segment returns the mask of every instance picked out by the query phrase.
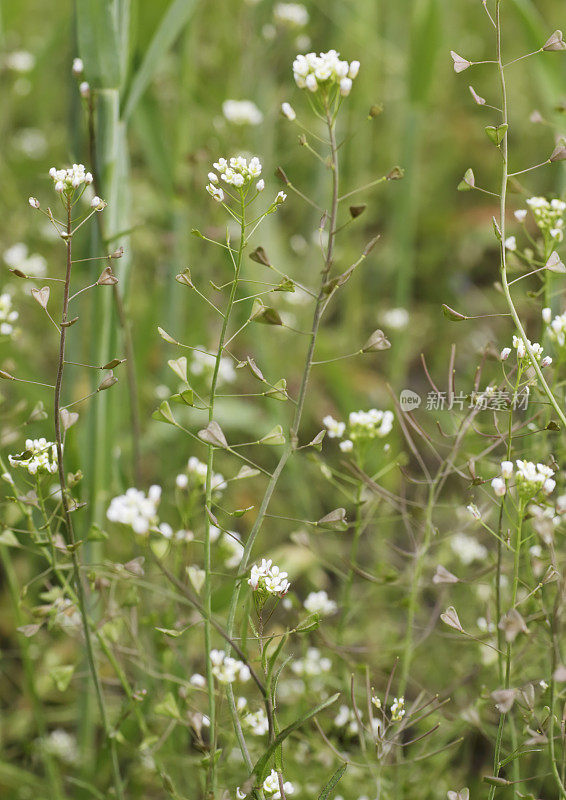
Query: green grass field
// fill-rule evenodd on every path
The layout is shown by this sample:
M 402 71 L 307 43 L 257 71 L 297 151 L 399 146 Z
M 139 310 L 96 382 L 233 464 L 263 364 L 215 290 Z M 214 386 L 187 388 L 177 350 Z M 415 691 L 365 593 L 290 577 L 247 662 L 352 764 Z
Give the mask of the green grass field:
M 0 11 L 0 793 L 7 800 L 288 800 L 520 800 L 566 800 L 565 664 L 564 639 L 566 495 L 564 465 L 566 330 L 564 221 L 566 217 L 566 54 L 564 5 L 560 0 L 306 0 L 301 4 L 259 0 L 83 0 L 58 4 L 5 0 Z

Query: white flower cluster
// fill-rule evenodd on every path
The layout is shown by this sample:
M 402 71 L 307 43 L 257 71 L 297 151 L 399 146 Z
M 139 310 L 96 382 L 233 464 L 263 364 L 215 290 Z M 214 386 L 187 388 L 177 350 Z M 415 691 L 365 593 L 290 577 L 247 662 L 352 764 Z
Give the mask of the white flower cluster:
M 315 677 L 319 676 L 323 673 L 328 673 L 332 667 L 332 663 L 330 659 L 322 656 L 320 650 L 315 647 L 309 647 L 304 658 L 294 660 L 291 666 L 292 671 L 299 676 Z
M 344 434 L 346 426 L 344 422 L 335 420 L 331 415 L 327 415 L 322 420 L 323 424 L 327 429 L 329 439 L 330 438 L 341 438 Z
M 124 495 L 118 496 L 112 499 L 107 512 L 107 518 L 111 521 L 131 527 L 135 533 L 143 535 L 148 533 L 150 529 L 157 527 L 157 510 L 161 497 L 161 487 L 153 484 L 149 489 L 147 495 L 143 491 L 133 488 L 129 488 Z
M 261 708 L 255 712 L 248 711 L 248 706 L 246 698 L 242 697 L 237 698 L 236 706 L 238 711 L 243 714 L 242 721 L 245 726 L 250 730 L 252 734 L 258 736 L 265 735 L 269 729 L 268 719 L 266 713 L 263 708 Z
M 309 22 L 309 15 L 307 10 L 304 5 L 296 3 L 278 3 L 275 7 L 273 13 L 274 19 L 277 23 L 291 27 L 304 27 Z
M 459 533 L 451 536 L 450 544 L 453 551 L 464 565 L 469 565 L 475 561 L 482 561 L 487 557 L 488 553 L 487 549 L 474 538 L 463 533 Z
M 552 362 L 552 358 L 548 356 L 543 357 L 543 346 L 536 342 L 533 343 L 527 339 L 528 345 L 536 360 L 540 363 L 541 367 L 548 367 Z M 520 336 L 514 335 L 512 343 L 517 352 L 517 360 L 522 361 L 526 358 L 530 364 L 530 358 L 525 343 Z M 511 348 L 507 347 L 501 351 L 500 356 L 501 361 L 506 361 L 511 353 Z M 493 392 L 493 387 L 491 387 Z
M 395 722 L 402 720 L 406 713 L 404 706 L 404 697 L 395 697 L 391 706 L 391 720 Z
M 25 451 L 21 455 L 26 457 L 8 455 L 9 463 L 15 467 L 22 467 L 27 470 L 29 474 L 34 475 L 44 473 L 48 473 L 52 474 L 56 473 L 58 468 L 57 449 L 55 443 L 47 441 L 44 437 L 37 439 L 27 439 L 25 442 Z
M 198 487 L 202 488 L 206 485 L 207 471 L 207 465 L 196 457 L 193 456 L 188 459 L 187 469 L 188 475 L 185 473 L 180 473 L 176 478 L 176 486 L 180 489 L 185 489 L 189 483 L 189 476 L 191 476 Z M 226 487 L 226 482 L 224 476 L 219 473 L 213 473 L 211 481 L 212 490 L 215 492 L 222 492 Z
M 542 311 L 542 316 L 543 320 L 548 326 L 547 331 L 550 339 L 560 347 L 564 347 L 566 340 L 566 312 L 556 316 L 552 320 L 552 312 L 550 308 L 544 308 Z
M 40 277 L 46 274 L 47 268 L 47 263 L 44 257 L 38 254 L 30 254 L 27 245 L 21 242 L 17 242 L 6 250 L 3 254 L 3 259 L 7 266 L 12 269 L 19 269 L 27 275 L 34 277 Z
M 347 438 L 338 445 L 343 452 L 351 452 L 354 448 L 354 444 L 358 441 L 370 440 L 376 438 L 383 438 L 391 432 L 393 426 L 394 416 L 390 410 L 382 411 L 374 408 L 367 411 L 358 411 L 349 413 Z M 323 423 L 327 430 L 329 438 L 342 438 L 347 430 L 344 422 L 335 420 L 330 414 L 323 418 Z
M 263 114 L 254 102 L 249 100 L 239 100 L 227 99 L 222 106 L 222 111 L 226 120 L 236 125 L 251 125 L 255 126 L 260 124 L 263 120 Z
M 516 473 L 512 461 L 501 461 L 500 469 L 501 475 L 492 480 L 491 485 L 495 494 L 500 497 L 505 496 L 507 489 L 507 482 L 515 475 L 516 486 L 522 495 L 533 496 L 540 491 L 547 495 L 553 492 L 556 485 L 554 478 L 554 470 L 546 465 L 523 460 L 516 460 Z
M 249 161 L 242 156 L 230 158 L 229 163 L 225 158 L 221 158 L 213 164 L 216 172 L 208 172 L 209 183 L 206 187 L 207 192 L 218 202 L 223 202 L 224 198 L 224 193 L 219 184 L 218 172 L 220 176 L 220 179 L 227 184 L 235 187 L 241 189 L 249 185 L 251 181 L 261 176 L 262 168 L 260 160 L 256 157 L 252 157 Z M 264 187 L 263 181 L 258 181 L 257 188 L 260 192 Z
M 322 590 L 318 592 L 310 592 L 304 602 L 305 609 L 311 613 L 318 613 L 322 616 L 326 616 L 334 614 L 337 610 L 337 606 L 336 602 L 330 599 L 326 591 Z
M 12 298 L 8 292 L 0 294 L 0 336 L 11 336 L 14 332 L 14 324 L 17 320 L 19 315 L 17 311 L 13 309 Z
M 273 564 L 271 559 L 262 559 L 261 564 L 252 566 L 248 583 L 254 591 L 261 590 L 281 598 L 285 596 L 288 592 L 290 587 L 290 583 L 287 579 L 287 572 L 280 571 L 279 567 Z
M 367 411 L 350 412 L 349 418 L 350 438 L 355 441 L 358 438 L 382 438 L 388 435 L 392 429 L 394 418 L 393 412 L 389 410 L 383 411 L 375 409 L 371 409 Z
M 194 350 L 190 370 L 193 375 L 200 376 L 211 376 L 214 370 L 216 359 L 215 355 L 204 350 L 204 348 L 200 346 Z M 218 374 L 218 385 L 224 383 L 233 383 L 236 379 L 236 373 L 231 359 L 221 355 Z
M 323 89 L 330 89 L 338 85 L 341 96 L 346 96 L 350 93 L 353 81 L 359 72 L 360 62 L 356 61 L 348 62 L 340 59 L 339 53 L 333 49 L 325 53 L 321 53 L 317 56 L 314 52 L 303 55 L 297 55 L 293 63 L 293 73 L 296 84 L 300 88 L 306 88 L 313 92 Z
M 211 650 L 210 655 L 210 660 L 212 664 L 212 673 L 220 683 L 232 683 L 238 679 L 243 682 L 248 681 L 251 676 L 249 668 L 243 662 L 226 655 L 224 651 L 216 650 Z
M 263 790 L 274 800 L 281 800 L 281 796 L 278 773 L 273 768 L 271 773 L 265 780 L 263 784 Z M 293 784 L 288 781 L 284 781 L 283 788 L 286 795 L 292 795 L 295 790 Z
M 30 72 L 35 66 L 36 60 L 34 55 L 28 51 L 24 50 L 17 50 L 5 55 L 4 62 L 6 68 L 15 72 L 24 74 Z
M 68 764 L 75 764 L 79 762 L 80 756 L 76 738 L 71 734 L 61 728 L 56 728 L 43 740 L 43 745 L 46 751 L 51 755 Z
M 92 174 L 88 172 L 83 164 L 73 164 L 72 167 L 65 169 L 57 169 L 53 167 L 49 170 L 49 174 L 54 183 L 55 192 L 62 193 L 64 192 L 69 194 L 79 187 L 92 184 L 93 180 Z
M 566 210 L 566 203 L 556 198 L 549 201 L 543 197 L 531 197 L 525 201 L 532 212 L 538 227 L 543 233 L 547 233 L 551 238 L 559 242 L 563 241 L 564 231 L 564 213 Z M 519 220 L 521 216 L 517 217 L 518 212 L 514 213 Z

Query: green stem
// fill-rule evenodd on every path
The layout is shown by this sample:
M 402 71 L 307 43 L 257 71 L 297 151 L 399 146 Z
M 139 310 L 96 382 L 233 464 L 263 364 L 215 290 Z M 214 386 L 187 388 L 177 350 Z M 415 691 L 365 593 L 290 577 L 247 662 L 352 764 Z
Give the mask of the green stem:
M 211 645 L 211 625 L 210 618 L 212 613 L 211 602 L 212 591 L 210 521 L 209 512 L 212 505 L 212 484 L 214 460 L 214 447 L 211 443 L 208 447 L 206 484 L 205 489 L 206 506 L 205 514 L 204 561 L 205 579 L 203 593 L 203 603 L 205 614 L 204 629 L 207 685 L 208 689 L 210 729 L 212 740 L 207 779 L 207 797 L 214 798 L 216 790 L 215 752 L 216 748 L 216 715 L 214 685 L 214 678 L 210 659 Z M 240 242 L 234 268 L 234 276 L 220 334 L 209 398 L 209 422 L 214 420 L 216 393 L 219 372 L 229 320 L 238 288 L 244 248 L 246 240 L 245 205 L 244 196 L 241 192 Z
M 65 352 L 72 260 L 72 208 L 69 199 L 67 203 L 66 271 L 62 307 L 59 355 L 54 400 L 54 420 L 57 456 L 58 475 L 61 492 L 61 502 L 65 527 L 67 534 L 67 541 L 70 546 L 74 580 L 75 584 L 85 640 L 86 651 L 89 668 L 95 689 L 101 719 L 106 738 L 109 745 L 113 770 L 114 785 L 117 798 L 123 800 L 123 792 L 115 741 L 110 733 L 103 694 L 94 654 L 87 611 L 86 593 L 80 571 L 77 543 L 70 511 L 63 455 L 60 408 L 65 358 Z

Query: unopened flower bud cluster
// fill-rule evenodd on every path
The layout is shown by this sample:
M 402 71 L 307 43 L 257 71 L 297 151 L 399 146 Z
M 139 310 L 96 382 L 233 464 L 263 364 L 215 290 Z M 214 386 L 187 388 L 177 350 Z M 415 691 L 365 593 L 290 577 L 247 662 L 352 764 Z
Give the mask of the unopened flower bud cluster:
M 56 473 L 58 468 L 57 449 L 55 443 L 47 441 L 44 437 L 37 439 L 27 439 L 25 442 L 25 453 L 30 455 L 24 459 L 8 455 L 9 463 L 14 467 L 20 467 L 26 469 L 29 474 L 34 475 L 44 473 L 48 473 L 52 474 Z
M 229 185 L 241 189 L 249 185 L 252 180 L 261 178 L 262 166 L 258 157 L 252 157 L 249 161 L 242 156 L 236 156 L 229 159 L 221 158 L 212 165 L 217 172 L 208 172 L 209 184 L 205 187 L 209 194 L 218 202 L 223 202 L 224 198 L 224 193 L 221 187 L 218 185 L 220 180 Z
M 57 169 L 53 167 L 49 170 L 49 174 L 54 183 L 55 192 L 61 193 L 71 193 L 80 187 L 92 184 L 93 179 L 92 173 L 88 172 L 83 164 L 73 164 L 72 167 L 65 169 Z
M 507 489 L 507 482 L 514 477 L 519 493 L 525 496 L 533 496 L 540 491 L 547 495 L 553 492 L 556 485 L 553 469 L 543 464 L 522 460 L 516 460 L 516 469 L 511 461 L 503 461 L 500 466 L 501 475 L 492 480 L 491 485 L 495 494 L 500 497 L 505 496 Z
M 321 89 L 325 90 L 338 88 L 342 96 L 346 96 L 350 93 L 353 81 L 359 72 L 360 62 L 356 61 L 349 62 L 340 59 L 339 53 L 335 50 L 317 55 L 313 52 L 303 55 L 298 55 L 293 63 L 293 73 L 296 84 L 300 88 L 305 88 L 314 93 Z

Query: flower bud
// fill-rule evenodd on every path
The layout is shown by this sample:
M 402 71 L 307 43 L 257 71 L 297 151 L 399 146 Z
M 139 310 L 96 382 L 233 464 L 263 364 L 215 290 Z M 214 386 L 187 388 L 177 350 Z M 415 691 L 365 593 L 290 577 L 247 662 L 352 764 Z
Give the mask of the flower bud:
M 292 106 L 287 102 L 283 102 L 281 106 L 281 113 L 288 119 L 292 121 L 296 119 L 296 113 Z
M 551 365 L 553 359 L 549 356 L 546 356 L 541 360 L 540 365 L 542 369 Z
M 28 201 L 30 206 L 33 208 L 38 209 L 40 208 L 40 204 L 36 197 L 29 197 Z
M 79 84 L 79 91 L 82 97 L 86 99 L 90 96 L 90 86 L 88 82 L 84 81 Z
M 340 82 L 340 94 L 345 97 L 349 95 L 351 91 L 352 85 L 352 79 L 345 77 Z
M 78 76 L 82 75 L 84 71 L 84 65 L 82 59 L 78 58 L 74 58 L 72 65 L 72 71 L 73 75 Z
M 504 479 L 497 477 L 492 480 L 491 485 L 494 492 L 498 497 L 503 497 L 506 493 L 506 485 Z
M 263 179 L 260 179 L 256 184 L 256 189 L 258 192 L 262 192 L 263 191 L 265 187 L 265 183 Z
M 501 464 L 501 471 L 503 479 L 510 479 L 513 474 L 513 463 L 510 461 L 502 461 Z
M 550 323 L 552 319 L 552 313 L 551 308 L 547 307 L 546 307 L 542 309 L 542 317 L 543 321 L 547 324 L 551 324 Z
M 507 360 L 511 352 L 511 348 L 507 347 L 501 351 L 500 358 L 500 360 L 503 361 Z

